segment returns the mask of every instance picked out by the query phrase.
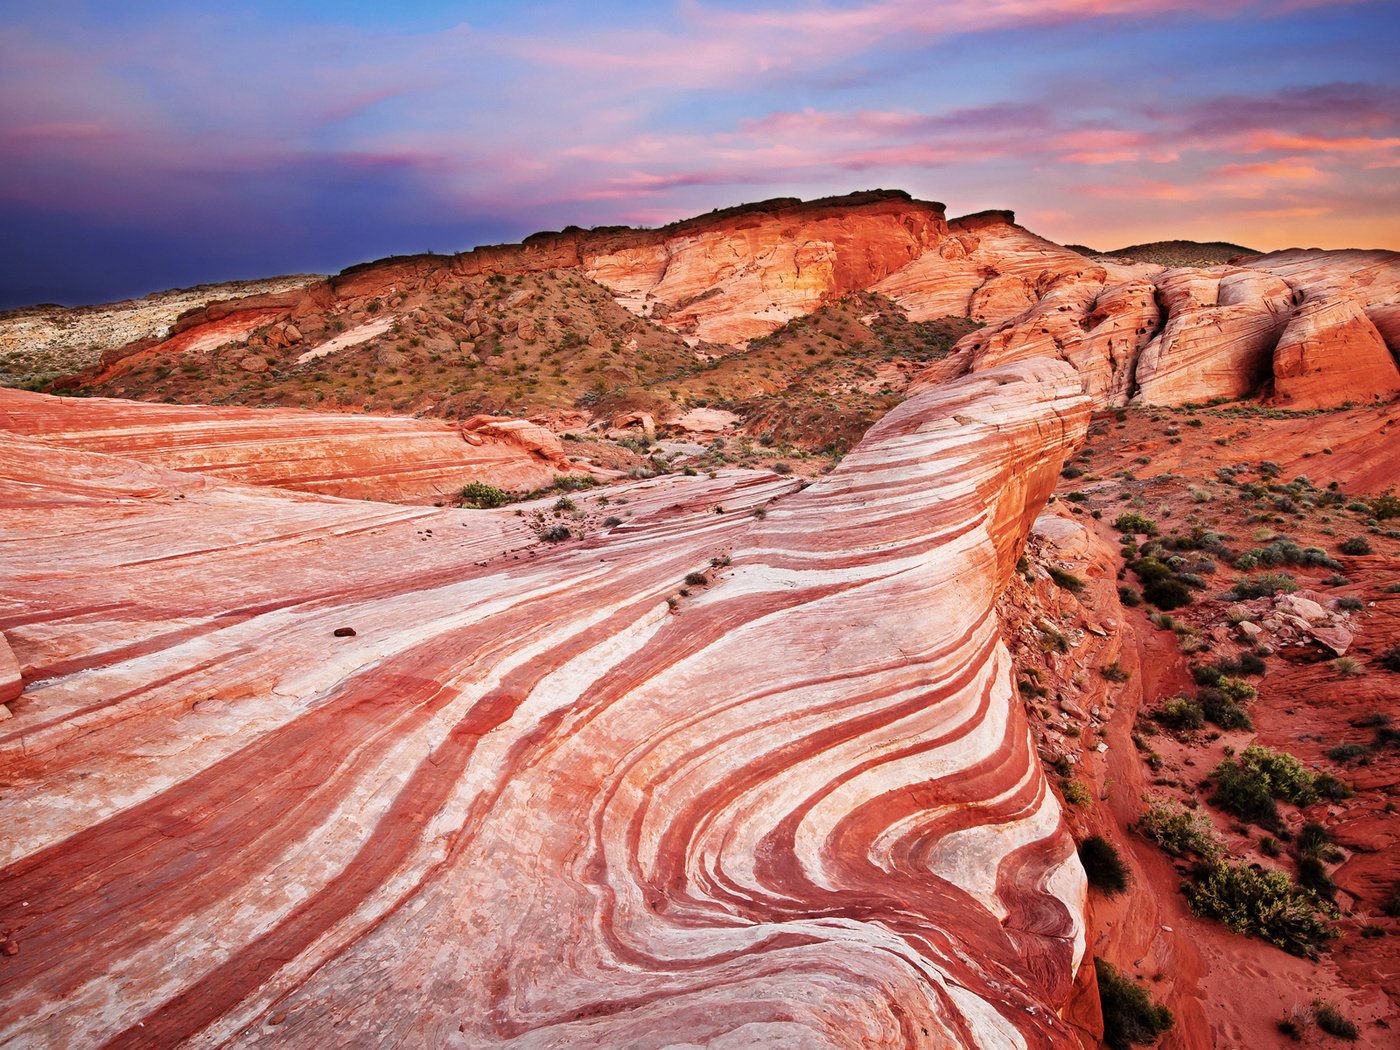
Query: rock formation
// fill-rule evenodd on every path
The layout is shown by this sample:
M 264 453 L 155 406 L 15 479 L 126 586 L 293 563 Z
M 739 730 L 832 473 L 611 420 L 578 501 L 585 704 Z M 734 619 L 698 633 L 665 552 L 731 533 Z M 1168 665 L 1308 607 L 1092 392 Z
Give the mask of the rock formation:
M 631 516 L 580 543 L 540 544 L 526 516 L 357 504 L 258 489 L 16 437 L 2 439 L 0 523 L 30 540 L 7 557 L 3 625 L 32 685 L 0 736 L 0 774 L 10 786 L 0 911 L 20 950 L 6 962 L 0 1041 L 171 1046 L 194 1038 L 245 1045 L 340 1041 L 437 1045 L 869 1045 L 1065 1046 L 1062 1010 L 1083 952 L 1083 876 L 1030 744 L 991 606 L 1068 447 L 1082 436 L 1089 406 L 1067 366 L 1037 361 L 986 372 L 913 399 L 884 419 L 834 473 L 809 487 L 775 475 L 736 472 L 608 490 Z
M 110 351 L 87 381 L 200 355 L 256 385 L 356 353 L 386 370 L 482 366 L 509 332 L 516 345 L 567 332 L 600 385 L 566 407 L 570 427 L 636 371 L 626 355 L 665 355 L 666 375 L 744 361 L 773 329 L 851 291 L 829 331 L 805 345 L 815 359 L 836 333 L 917 345 L 922 356 L 890 364 L 910 395 L 819 481 L 738 469 L 625 482 L 603 490 L 483 512 L 362 503 L 335 497 L 430 500 L 475 479 L 513 490 L 541 488 L 572 467 L 554 433 L 523 418 L 485 413 L 462 421 L 78 399 L 0 390 L 0 778 L 7 788 L 7 833 L 0 841 L 0 1045 L 865 1046 L 1067 1047 L 1099 1023 L 1085 966 L 1085 876 L 1032 742 L 997 611 L 1033 523 L 1096 407 L 1262 396 L 1293 409 L 1364 403 L 1344 420 L 1271 413 L 1268 442 L 1304 434 L 1330 443 L 1308 471 L 1381 488 L 1400 474 L 1373 450 L 1395 421 L 1384 399 L 1399 391 L 1400 255 L 1299 250 L 1174 270 L 1082 255 L 1034 236 L 1001 211 L 947 221 L 940 205 L 881 191 L 814 202 L 769 201 L 651 230 L 569 230 L 459 255 L 383 260 L 314 284 L 199 307 L 156 337 Z M 1204 636 L 1220 643 L 1242 632 L 1317 656 L 1357 652 L 1356 621 L 1304 593 L 1240 606 L 1244 620 Z M 1038 549 L 1084 565 L 1107 601 L 1117 592 L 1100 537 L 1070 513 L 1040 519 Z M 634 404 L 597 406 L 592 425 L 649 438 L 666 417 Z M 1228 451 L 1301 469 L 1310 448 L 1273 449 L 1243 428 Z M 1101 707 L 1076 708 L 1068 691 L 1033 717 L 1107 730 Z M 1147 474 L 1173 470 L 1189 455 L 1173 437 L 1130 453 Z M 929 332 L 944 313 L 986 322 L 949 352 Z M 1121 626 L 1097 615 L 1084 627 L 1104 665 L 1119 653 Z M 696 433 L 745 422 L 709 408 L 681 418 Z M 892 375 L 867 368 L 862 395 L 896 400 Z M 1066 684 L 1077 674 L 1064 648 L 1040 656 Z M 427 292 L 451 298 L 452 317 L 424 312 Z M 592 297 L 589 316 L 559 299 L 561 287 Z M 561 270 L 536 286 L 507 276 Z
M 474 480 L 487 480 L 501 488 L 528 491 L 548 486 L 557 476 L 574 470 L 554 434 L 528 421 L 501 419 L 475 429 L 468 443 L 456 427 L 443 421 L 265 409 L 157 405 L 103 398 L 76 399 L 0 389 L 0 432 L 32 438 L 54 446 L 118 456 L 179 470 L 348 498 L 410 500 L 439 498 Z

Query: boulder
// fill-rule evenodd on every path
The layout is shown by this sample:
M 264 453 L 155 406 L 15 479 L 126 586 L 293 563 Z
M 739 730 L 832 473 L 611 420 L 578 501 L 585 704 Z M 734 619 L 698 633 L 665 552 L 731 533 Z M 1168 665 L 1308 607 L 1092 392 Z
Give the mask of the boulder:
M 1313 627 L 1309 629 L 1308 634 L 1311 639 L 1330 650 L 1337 656 L 1342 656 L 1348 651 L 1353 640 L 1353 633 L 1342 627 Z
M 1324 623 L 1330 619 L 1329 614 L 1325 608 L 1313 600 L 1294 594 L 1285 594 L 1277 597 L 1275 604 L 1278 612 L 1302 620 L 1304 625 Z

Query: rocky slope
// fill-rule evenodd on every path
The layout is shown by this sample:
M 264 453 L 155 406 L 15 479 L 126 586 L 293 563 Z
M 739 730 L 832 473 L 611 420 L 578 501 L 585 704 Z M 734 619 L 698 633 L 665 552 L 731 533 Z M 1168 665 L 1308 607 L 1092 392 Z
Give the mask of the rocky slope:
M 59 387 L 148 399 L 232 401 L 465 417 L 485 411 L 525 415 L 596 410 L 605 416 L 641 410 L 664 422 L 703 402 L 816 388 L 852 415 L 861 415 L 854 389 L 795 368 L 792 356 L 753 354 L 771 335 L 821 309 L 862 302 L 861 318 L 888 316 L 910 325 L 961 317 L 988 327 L 966 336 L 958 359 L 964 370 L 1050 354 L 1073 364 L 1100 405 L 1153 404 L 1259 396 L 1296 408 L 1326 407 L 1400 392 L 1400 257 L 1388 252 L 1292 250 L 1214 265 L 1176 267 L 1109 257 L 1088 258 L 1018 227 L 1011 212 L 987 212 L 948 221 L 941 206 L 888 190 L 808 202 L 780 199 L 706 215 L 654 230 L 573 228 L 457 255 L 382 260 L 297 289 L 212 303 L 182 315 L 169 337 L 108 347 L 99 365 Z M 730 358 L 753 366 L 738 387 L 706 374 Z M 740 419 L 757 437 L 767 405 L 740 405 Z M 864 357 L 859 366 L 879 369 L 879 358 Z
M 780 476 L 740 472 L 609 489 L 605 506 L 622 514 L 583 541 L 541 544 L 527 514 L 396 509 L 255 489 L 14 437 L 3 438 L 4 634 L 24 669 L 26 688 L 0 733 L 0 769 L 11 796 L 0 892 L 0 925 L 17 950 L 5 958 L 0 1038 L 15 1043 L 128 1045 L 334 1041 L 450 1045 L 1066 1045 L 1065 1007 L 1083 951 L 1083 877 L 1030 744 L 991 606 L 1067 449 L 1082 436 L 1089 409 L 1070 370 L 1055 363 L 1009 366 L 912 399 L 886 417 L 836 471 L 809 487 Z M 591 495 L 575 513 L 594 522 L 605 504 Z
M 321 275 L 292 275 L 285 277 L 207 285 L 155 293 L 139 299 L 88 307 L 35 306 L 0 312 L 0 386 L 47 381 L 94 364 L 104 349 L 143 339 L 166 337 L 178 316 L 218 299 L 285 292 L 301 288 L 322 279 Z

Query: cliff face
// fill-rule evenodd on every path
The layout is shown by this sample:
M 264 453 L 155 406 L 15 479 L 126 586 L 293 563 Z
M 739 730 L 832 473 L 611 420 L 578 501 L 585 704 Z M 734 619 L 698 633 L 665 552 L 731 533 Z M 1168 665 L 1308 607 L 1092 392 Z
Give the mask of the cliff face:
M 1319 408 L 1392 397 L 1400 389 L 1395 357 L 1400 348 L 1400 255 L 1387 252 L 1334 252 L 1297 250 L 1222 267 L 1170 270 L 1149 279 L 1115 283 L 1106 271 L 1090 271 L 1054 280 L 1034 305 L 997 326 L 965 337 L 957 349 L 966 367 L 975 368 L 1047 354 L 1068 361 L 1083 373 L 1086 391 L 1104 405 L 1143 404 L 1174 405 L 1217 398 L 1266 397 L 1293 409 Z
M 916 397 L 889 415 L 834 473 L 807 488 L 780 476 L 739 472 L 608 490 L 628 517 L 582 544 L 541 545 L 516 513 L 435 511 L 300 498 L 13 437 L 3 439 L 0 522 L 30 539 L 6 558 L 4 626 L 30 685 L 0 733 L 0 773 L 12 789 L 0 893 L 0 926 L 17 930 L 0 1024 L 4 1040 L 172 1045 L 195 1035 L 247 1045 L 328 1040 L 438 1044 L 717 1045 L 759 1039 L 838 1047 L 885 1043 L 1064 1046 L 1061 1008 L 1083 952 L 1083 877 L 1030 745 L 991 608 L 1020 540 L 1088 416 L 1073 373 L 1054 363 L 1010 366 Z

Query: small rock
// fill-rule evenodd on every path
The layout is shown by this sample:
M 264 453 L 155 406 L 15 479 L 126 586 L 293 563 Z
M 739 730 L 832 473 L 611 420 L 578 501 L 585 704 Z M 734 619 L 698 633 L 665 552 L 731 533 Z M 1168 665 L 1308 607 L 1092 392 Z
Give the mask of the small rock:
M 238 362 L 238 367 L 242 370 L 252 373 L 259 373 L 266 372 L 270 366 L 266 358 L 260 355 L 247 355 Z
M 5 704 L 0 704 L 0 723 L 13 717 L 13 713 Z
M 334 637 L 355 637 L 357 633 L 355 629 L 351 627 L 342 627 L 335 629 L 333 633 Z

